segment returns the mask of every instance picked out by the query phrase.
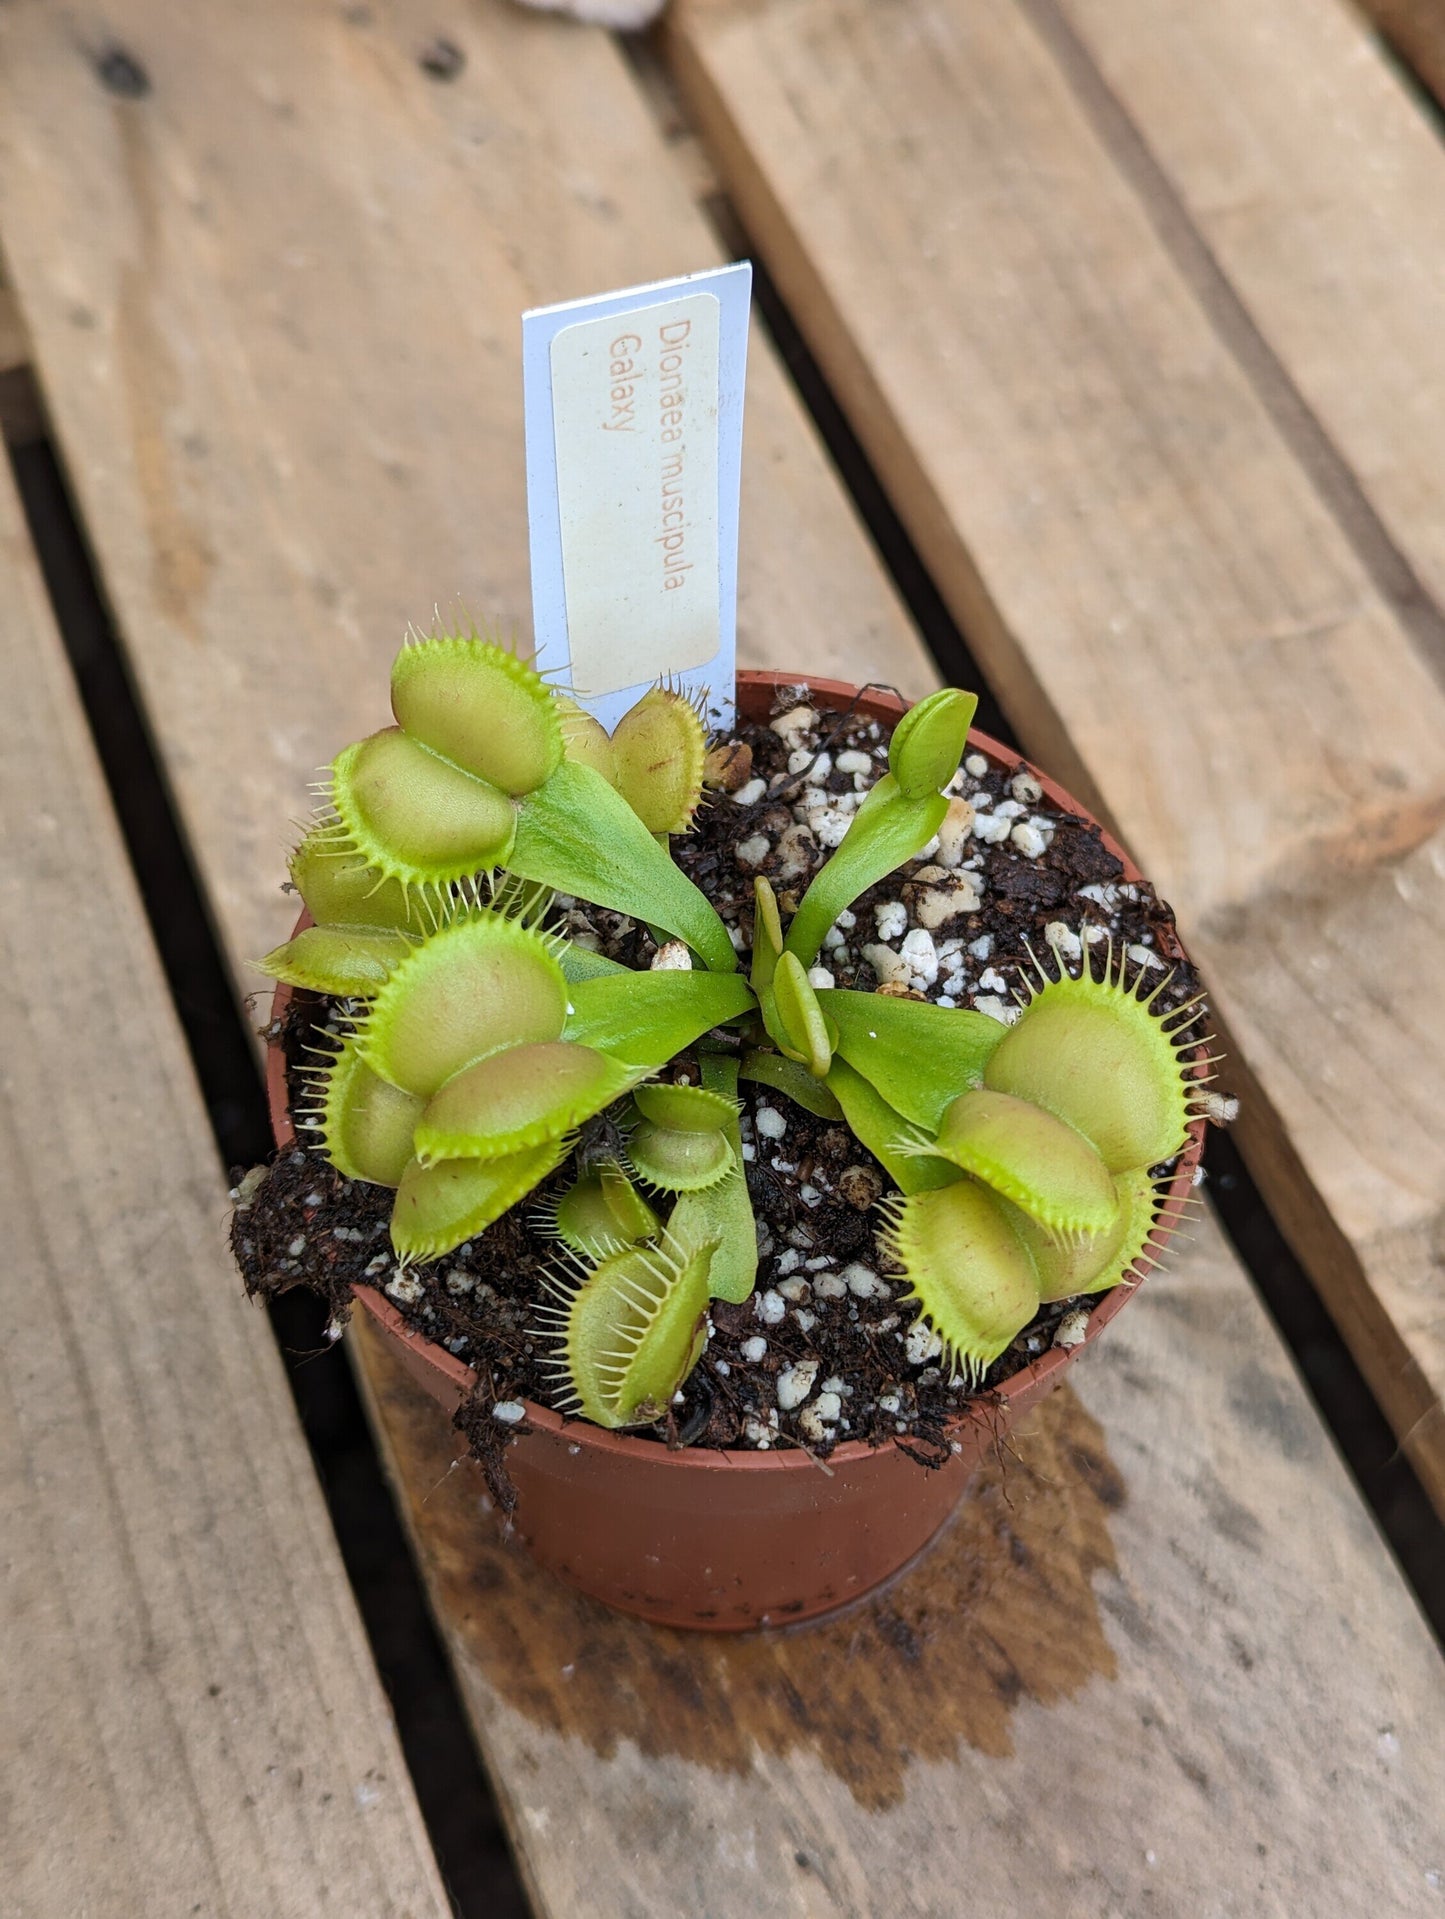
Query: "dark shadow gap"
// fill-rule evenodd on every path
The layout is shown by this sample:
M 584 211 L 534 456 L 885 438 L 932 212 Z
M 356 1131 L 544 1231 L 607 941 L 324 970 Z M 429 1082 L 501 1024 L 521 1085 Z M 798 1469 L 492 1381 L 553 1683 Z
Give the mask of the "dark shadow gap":
M 1365 0 L 1361 11 L 1370 36 L 1398 81 L 1440 137 L 1445 140 L 1445 20 L 1419 24 L 1419 32 L 1412 30 L 1409 5 L 1396 9 L 1380 4 L 1380 0 Z M 1433 29 L 1440 43 L 1432 49 L 1425 37 Z
M 271 1308 L 271 1323 L 328 1505 L 340 1551 L 393 1712 L 426 1827 L 460 1919 L 525 1919 L 529 1912 L 497 1812 L 349 1367 L 324 1335 L 327 1312 L 319 1300 L 295 1292 Z M 271 1148 L 262 1082 L 245 1020 L 236 1000 L 213 925 L 59 460 L 49 438 L 28 436 L 7 448 L 30 530 L 222 1158 L 234 1170 L 266 1158 Z
M 1445 1647 L 1445 1532 L 1424 1489 L 1303 1267 L 1292 1253 L 1230 1137 L 1215 1132 L 1207 1143 L 1208 1188 L 1226 1234 L 1260 1295 L 1343 1459 L 1438 1639 Z M 1020 744 L 888 496 L 865 450 L 729 201 L 708 201 L 707 211 L 733 258 L 752 257 L 757 310 L 875 546 L 945 680 L 980 692 L 979 726 L 1012 746 Z

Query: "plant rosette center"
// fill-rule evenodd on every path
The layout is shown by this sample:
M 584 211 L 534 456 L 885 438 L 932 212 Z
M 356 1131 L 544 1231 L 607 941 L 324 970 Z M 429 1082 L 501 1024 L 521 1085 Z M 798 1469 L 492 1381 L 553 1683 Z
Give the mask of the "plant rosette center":
M 414 657 L 396 711 L 443 767 L 390 870 L 347 834 L 341 807 L 299 848 L 292 879 L 319 912 L 267 961 L 283 982 L 273 1085 L 295 1115 L 299 1145 L 237 1212 L 234 1236 L 248 1283 L 261 1292 L 309 1280 L 344 1314 L 353 1288 L 403 1321 L 473 1395 L 469 1432 L 502 1445 L 525 1423 L 585 1420 L 654 1440 L 765 1454 L 899 1442 L 924 1462 L 943 1459 L 973 1401 L 1072 1351 L 1120 1308 L 1186 1204 L 1209 1094 L 1197 983 L 1154 892 L 1061 793 L 999 748 L 970 739 L 963 695 L 915 708 L 891 734 L 886 709 L 839 711 L 801 686 L 759 702 L 731 740 L 711 742 L 660 693 L 611 738 L 566 703 L 506 752 L 478 748 L 449 684 L 419 691 Z M 429 819 L 468 753 L 511 816 L 502 831 L 526 839 L 529 795 L 544 790 L 527 870 L 458 871 L 457 832 L 492 834 L 471 793 L 444 832 Z M 620 882 L 567 825 L 571 765 L 626 803 L 638 863 Z M 476 655 L 448 644 L 448 677 Z M 396 789 L 412 805 L 410 761 Z

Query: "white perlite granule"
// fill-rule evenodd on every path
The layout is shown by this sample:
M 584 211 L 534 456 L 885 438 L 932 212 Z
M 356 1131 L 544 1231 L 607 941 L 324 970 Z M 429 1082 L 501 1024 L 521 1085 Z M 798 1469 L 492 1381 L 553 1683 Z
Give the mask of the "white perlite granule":
M 917 927 L 907 933 L 901 944 L 900 957 L 907 965 L 910 976 L 923 986 L 933 985 L 938 975 L 937 954 L 931 933 L 922 927 Z
M 1054 1346 L 1066 1349 L 1082 1344 L 1086 1336 L 1089 1317 L 1088 1309 L 1076 1308 L 1063 1317 L 1056 1328 L 1053 1339 Z
M 765 1324 L 775 1326 L 782 1323 L 787 1314 L 787 1303 L 779 1292 L 773 1289 L 769 1289 L 755 1296 L 755 1315 Z
M 819 1371 L 819 1362 L 815 1360 L 804 1360 L 789 1366 L 778 1376 L 776 1388 L 778 1407 L 785 1411 L 795 1410 L 809 1396 Z
M 859 1298 L 888 1297 L 891 1292 L 886 1282 L 870 1268 L 860 1262 L 854 1262 L 844 1269 L 841 1276 L 854 1296 Z
M 771 730 L 785 740 L 796 740 L 798 736 L 811 730 L 816 724 L 817 714 L 810 706 L 801 705 L 773 719 L 770 723 Z

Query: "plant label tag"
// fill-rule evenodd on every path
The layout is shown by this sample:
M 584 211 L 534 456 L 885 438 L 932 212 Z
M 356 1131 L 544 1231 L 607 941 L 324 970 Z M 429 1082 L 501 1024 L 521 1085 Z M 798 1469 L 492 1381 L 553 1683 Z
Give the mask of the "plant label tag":
M 705 700 L 709 724 L 727 729 L 734 717 L 739 488 L 751 264 L 742 264 L 527 312 L 522 320 L 528 503 L 536 663 L 610 729 L 646 689 L 662 678 Z

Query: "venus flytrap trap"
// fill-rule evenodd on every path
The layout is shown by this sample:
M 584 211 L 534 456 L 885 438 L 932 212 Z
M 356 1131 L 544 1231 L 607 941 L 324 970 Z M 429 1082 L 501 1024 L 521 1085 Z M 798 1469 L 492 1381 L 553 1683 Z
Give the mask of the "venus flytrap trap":
M 292 857 L 292 880 L 316 923 L 262 962 L 277 978 L 339 998 L 350 1021 L 312 1077 L 301 1121 L 344 1177 L 394 1188 L 390 1238 L 403 1263 L 439 1259 L 527 1201 L 535 1233 L 558 1242 L 548 1298 L 532 1330 L 551 1355 L 562 1408 L 613 1428 L 659 1419 L 705 1346 L 709 1299 L 743 1303 L 758 1280 L 758 1231 L 749 1197 L 738 1093 L 743 1081 L 772 1088 L 819 1118 L 845 1125 L 894 1182 L 883 1236 L 923 1321 L 961 1372 L 977 1379 L 1048 1301 L 1115 1287 L 1147 1261 L 1161 1222 L 1156 1169 L 1181 1151 L 1202 1083 L 1180 1034 L 1198 1014 L 1194 1004 L 1160 1015 L 1168 976 L 1148 994 L 1111 953 L 1027 982 L 1016 1024 L 909 998 L 812 983 L 809 970 L 839 916 L 940 832 L 974 712 L 974 697 L 946 689 L 908 711 L 893 730 L 888 763 L 787 923 L 768 879 L 756 879 L 748 975 L 716 910 L 671 859 L 669 840 L 693 827 L 713 760 L 694 701 L 667 686 L 645 692 L 611 732 L 495 643 L 471 633 L 409 641 L 392 672 L 394 725 L 345 750 L 331 767 L 327 812 Z M 554 891 L 646 924 L 665 948 L 653 970 L 635 971 L 545 927 Z
M 631 1245 L 657 1238 L 663 1232 L 663 1221 L 633 1185 L 619 1159 L 607 1157 L 581 1175 L 568 1189 L 539 1203 L 532 1216 L 533 1230 L 558 1240 L 572 1253 L 595 1260 Z
M 696 705 L 681 693 L 669 687 L 656 687 L 648 692 L 620 719 L 610 741 L 616 772 L 616 786 L 649 830 L 663 836 L 690 830 L 702 797 L 707 734 Z
M 665 1085 L 639 1086 L 633 1100 L 641 1117 L 627 1139 L 628 1158 L 639 1180 L 660 1191 L 677 1194 L 703 1191 L 724 1179 L 737 1163 L 728 1135 L 729 1123 L 736 1118 L 737 1104 L 726 1096 L 687 1084 Z
M 715 1243 L 708 1274 L 709 1296 L 736 1304 L 746 1300 L 754 1290 L 758 1264 L 757 1230 L 745 1178 L 737 1096 L 740 1064 L 735 1056 L 704 1050 L 701 1056 L 702 1092 L 715 1100 L 714 1111 L 726 1110 L 720 1126 L 730 1150 L 730 1163 L 721 1180 L 679 1196 L 670 1225 L 677 1236 L 689 1243 Z
M 289 863 L 290 880 L 315 923 L 257 963 L 266 974 L 307 990 L 348 997 L 373 995 L 396 965 L 415 947 L 421 935 L 418 907 L 402 885 L 380 873 L 358 854 L 337 853 L 325 831 L 313 829 L 294 850 Z
M 707 1277 L 715 1243 L 684 1245 L 665 1232 L 655 1242 L 615 1251 L 592 1266 L 580 1261 L 558 1269 L 539 1317 L 541 1330 L 551 1331 L 556 1353 L 548 1365 L 556 1379 L 558 1408 L 610 1428 L 649 1423 L 661 1417 L 702 1352 L 706 1339 Z

